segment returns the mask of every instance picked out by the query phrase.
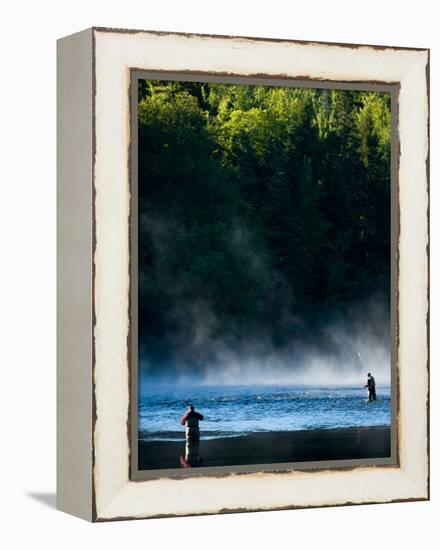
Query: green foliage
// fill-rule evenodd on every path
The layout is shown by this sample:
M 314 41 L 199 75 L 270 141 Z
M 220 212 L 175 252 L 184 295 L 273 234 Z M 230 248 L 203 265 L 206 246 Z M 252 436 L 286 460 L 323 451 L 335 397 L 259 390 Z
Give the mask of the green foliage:
M 389 294 L 390 192 L 390 161 L 391 119 L 389 94 L 384 93 L 155 81 L 142 81 L 139 90 L 139 263 L 140 317 L 146 327 L 140 338 L 153 350 L 165 349 L 163 340 L 178 333 L 191 340 L 193 323 L 190 317 L 194 304 L 207 304 L 216 321 L 211 327 L 212 335 L 227 337 L 233 327 L 235 338 L 260 329 L 271 336 L 275 345 L 282 345 L 309 324 L 337 309 L 375 293 Z

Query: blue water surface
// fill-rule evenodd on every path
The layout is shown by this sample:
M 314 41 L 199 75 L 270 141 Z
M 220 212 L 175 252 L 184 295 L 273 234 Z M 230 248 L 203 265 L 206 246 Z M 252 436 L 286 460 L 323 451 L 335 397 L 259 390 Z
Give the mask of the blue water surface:
M 307 387 L 285 386 L 228 386 L 157 386 L 143 387 L 139 399 L 139 439 L 148 441 L 155 440 L 184 440 L 184 427 L 180 425 L 180 419 L 191 402 L 204 417 L 201 427 L 203 439 L 244 435 L 257 432 L 325 429 L 358 426 L 367 426 L 390 425 L 390 387 L 377 387 L 377 402 L 368 402 L 366 390 L 358 387 Z

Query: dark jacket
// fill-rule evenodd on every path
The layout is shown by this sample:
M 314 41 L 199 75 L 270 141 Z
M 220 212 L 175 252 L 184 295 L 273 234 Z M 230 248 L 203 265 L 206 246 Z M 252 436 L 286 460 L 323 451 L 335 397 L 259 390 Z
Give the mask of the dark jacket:
M 187 420 L 195 420 L 200 421 L 198 420 L 203 420 L 203 415 L 195 411 L 189 411 L 182 417 L 181 422 L 182 423 L 180 424 L 185 425 Z

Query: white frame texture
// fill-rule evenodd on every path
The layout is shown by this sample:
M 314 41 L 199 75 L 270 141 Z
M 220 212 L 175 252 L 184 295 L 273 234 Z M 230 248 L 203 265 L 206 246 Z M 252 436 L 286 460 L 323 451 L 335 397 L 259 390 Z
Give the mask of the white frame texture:
M 59 40 L 59 117 L 58 210 L 59 214 L 58 437 L 58 508 L 93 521 L 368 503 L 429 499 L 428 407 L 429 403 L 428 301 L 428 127 L 429 111 L 428 84 L 429 50 L 298 42 L 294 41 L 114 30 L 96 28 Z M 398 331 L 397 354 L 398 376 L 398 465 L 270 473 L 264 472 L 192 477 L 177 480 L 170 477 L 140 481 L 130 481 L 130 359 L 129 354 L 130 228 L 130 71 L 134 68 L 149 71 L 187 72 L 346 82 L 398 84 L 398 131 L 400 148 L 398 162 Z

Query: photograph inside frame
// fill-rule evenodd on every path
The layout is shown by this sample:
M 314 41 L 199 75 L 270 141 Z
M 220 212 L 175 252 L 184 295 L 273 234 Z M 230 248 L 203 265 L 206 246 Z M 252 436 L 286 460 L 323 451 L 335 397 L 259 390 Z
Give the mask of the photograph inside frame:
M 137 79 L 137 221 L 137 297 L 137 455 L 139 471 L 390 458 L 393 413 L 391 216 L 392 176 L 392 94 L 387 91 L 148 79 Z

